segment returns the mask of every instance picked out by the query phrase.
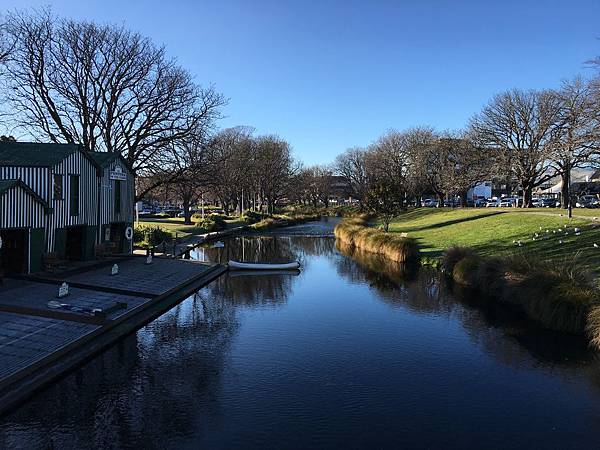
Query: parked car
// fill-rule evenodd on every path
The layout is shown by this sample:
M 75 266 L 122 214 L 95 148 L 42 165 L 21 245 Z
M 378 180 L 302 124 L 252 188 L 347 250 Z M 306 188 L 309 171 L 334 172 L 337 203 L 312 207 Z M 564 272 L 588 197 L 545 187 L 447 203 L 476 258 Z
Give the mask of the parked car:
M 535 206 L 538 207 L 544 207 L 548 208 L 552 207 L 552 208 L 556 207 L 560 205 L 555 199 L 549 198 L 540 198 Z
M 486 204 L 485 202 L 485 207 L 498 207 L 499 205 L 499 200 L 495 199 L 487 199 Z
M 423 199 L 422 205 L 426 207 L 437 207 L 439 202 L 433 199 L 425 199 L 424 201 Z
M 447 207 L 453 207 L 460 206 L 460 199 L 456 198 L 454 199 L 448 199 L 444 201 L 444 206 Z
M 600 206 L 600 202 L 596 196 L 592 195 L 586 195 L 579 197 L 579 198 L 576 203 L 575 206 L 579 208 L 597 208 Z
M 515 205 L 516 201 L 516 199 L 512 198 L 504 198 L 500 200 L 498 206 L 503 207 L 511 207 Z
M 488 200 L 484 198 L 478 198 L 473 202 L 475 207 L 483 207 L 487 205 Z

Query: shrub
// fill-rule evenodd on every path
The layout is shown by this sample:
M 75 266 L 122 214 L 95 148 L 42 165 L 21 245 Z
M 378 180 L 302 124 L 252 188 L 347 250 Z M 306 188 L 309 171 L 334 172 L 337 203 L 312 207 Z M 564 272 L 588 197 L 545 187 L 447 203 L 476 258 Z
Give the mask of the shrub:
M 166 231 L 159 226 L 153 226 L 142 225 L 134 227 L 134 242 L 141 245 L 154 246 L 159 246 L 162 242 L 170 240 L 171 236 L 169 232 Z
M 249 224 L 253 224 L 258 222 L 262 220 L 266 217 L 266 215 L 262 213 L 253 211 L 247 211 L 243 213 L 242 219 Z
M 214 232 L 223 230 L 227 226 L 224 220 L 218 217 L 217 218 L 207 217 L 203 220 L 197 221 L 195 225 L 199 229 L 198 232 L 201 233 L 202 231 L 207 232 Z

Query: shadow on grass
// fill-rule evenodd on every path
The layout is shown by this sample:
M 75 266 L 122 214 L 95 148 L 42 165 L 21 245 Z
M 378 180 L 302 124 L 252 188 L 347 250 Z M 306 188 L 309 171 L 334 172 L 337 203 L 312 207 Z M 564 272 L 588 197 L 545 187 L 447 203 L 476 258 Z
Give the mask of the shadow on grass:
M 490 217 L 504 213 L 502 212 L 493 212 L 493 213 L 477 215 L 450 220 L 442 222 L 437 222 L 433 224 L 421 226 L 413 227 L 407 227 L 406 230 L 409 231 L 421 231 L 433 229 L 441 228 L 458 224 L 468 222 L 470 222 Z

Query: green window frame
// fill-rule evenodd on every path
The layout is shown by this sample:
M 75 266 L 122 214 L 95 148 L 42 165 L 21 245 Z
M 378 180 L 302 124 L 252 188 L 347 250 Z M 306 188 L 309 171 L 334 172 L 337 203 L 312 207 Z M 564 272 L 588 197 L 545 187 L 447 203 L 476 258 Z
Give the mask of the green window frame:
M 63 175 L 61 174 L 54 174 L 53 177 L 53 196 L 55 200 L 63 200 Z
M 79 210 L 80 188 L 80 180 L 78 175 L 69 175 L 69 183 L 70 187 L 69 191 L 70 201 L 70 215 L 75 216 L 79 215 Z

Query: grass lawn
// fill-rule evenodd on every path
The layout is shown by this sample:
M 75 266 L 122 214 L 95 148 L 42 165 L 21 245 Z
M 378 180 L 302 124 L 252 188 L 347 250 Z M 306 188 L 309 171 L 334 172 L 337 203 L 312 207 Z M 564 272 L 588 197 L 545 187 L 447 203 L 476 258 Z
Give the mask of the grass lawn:
M 579 253 L 579 259 L 596 273 L 600 273 L 600 248 L 594 248 L 593 243 L 600 245 L 600 222 L 592 218 L 600 215 L 600 210 L 574 210 L 574 219 L 568 219 L 562 209 L 540 209 L 522 210 L 507 208 L 452 209 L 448 208 L 417 208 L 403 213 L 390 224 L 390 232 L 404 232 L 418 241 L 424 256 L 439 257 L 443 250 L 453 245 L 459 245 L 471 247 L 482 256 L 502 256 L 520 251 L 529 252 L 543 259 L 562 258 Z M 575 236 L 573 230 L 576 226 L 581 228 L 581 236 Z M 522 241 L 522 247 L 518 247 L 513 241 Z M 541 236 L 534 241 L 534 233 Z M 549 239 L 541 239 L 547 235 Z M 565 235 L 565 229 L 569 234 Z

